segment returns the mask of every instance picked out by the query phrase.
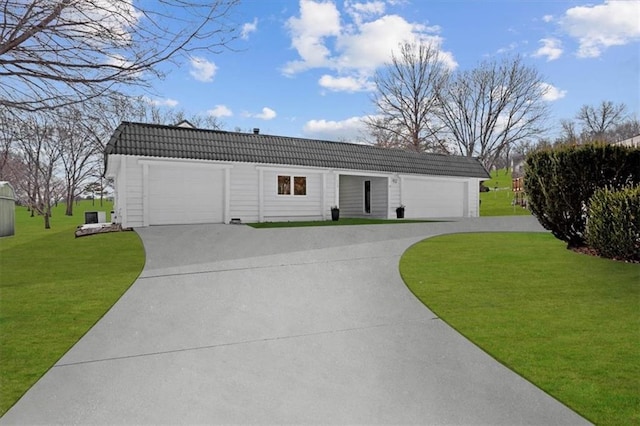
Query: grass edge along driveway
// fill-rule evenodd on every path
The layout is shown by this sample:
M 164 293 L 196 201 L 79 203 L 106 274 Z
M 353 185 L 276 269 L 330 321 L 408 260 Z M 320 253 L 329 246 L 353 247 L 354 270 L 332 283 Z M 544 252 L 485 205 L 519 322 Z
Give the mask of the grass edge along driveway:
M 623 263 L 575 253 L 566 249 L 564 244 L 547 233 L 484 233 L 447 235 L 424 240 L 409 248 L 400 260 L 400 272 L 409 289 L 438 316 L 507 367 L 521 375 L 592 422 L 611 425 L 636 424 L 640 423 L 640 344 L 638 340 L 640 333 L 640 265 Z
M 111 307 L 131 285 L 143 269 L 144 261 L 144 250 L 140 239 L 135 232 L 125 232 L 94 235 L 75 239 L 74 232 L 77 223 L 81 223 L 85 210 L 100 210 L 88 203 L 81 203 L 72 217 L 64 216 L 64 206 L 59 206 L 52 219 L 52 229 L 44 230 L 42 217 L 31 218 L 23 207 L 16 208 L 16 236 L 0 238 L 0 417 L 85 334 Z

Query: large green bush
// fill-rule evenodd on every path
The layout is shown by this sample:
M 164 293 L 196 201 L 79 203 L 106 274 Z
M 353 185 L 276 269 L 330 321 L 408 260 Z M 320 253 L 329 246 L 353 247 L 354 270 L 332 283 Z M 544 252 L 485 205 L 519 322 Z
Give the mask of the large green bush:
M 528 197 L 530 210 L 543 226 L 552 232 L 555 237 L 566 242 L 569 247 L 578 247 L 586 245 L 585 232 L 589 200 L 597 189 L 602 188 L 620 189 L 629 186 L 640 185 L 640 149 L 620 146 L 599 144 L 589 144 L 580 146 L 567 146 L 536 151 L 528 155 L 525 165 L 524 187 Z
M 640 186 L 617 191 L 606 188 L 596 190 L 590 201 L 586 237 L 588 245 L 596 251 L 600 256 L 624 260 L 640 261 Z

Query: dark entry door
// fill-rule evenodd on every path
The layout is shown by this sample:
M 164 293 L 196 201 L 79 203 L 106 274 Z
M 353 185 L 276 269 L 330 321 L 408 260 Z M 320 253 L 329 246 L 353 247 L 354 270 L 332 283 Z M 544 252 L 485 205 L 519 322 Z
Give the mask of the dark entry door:
M 371 212 L 371 182 L 370 180 L 366 180 L 365 182 L 364 180 L 364 212 L 368 214 L 372 213 Z

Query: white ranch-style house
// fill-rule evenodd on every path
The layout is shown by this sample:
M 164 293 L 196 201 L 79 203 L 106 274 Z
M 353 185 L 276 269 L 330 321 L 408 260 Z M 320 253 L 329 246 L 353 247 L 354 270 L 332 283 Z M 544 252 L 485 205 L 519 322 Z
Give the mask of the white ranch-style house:
M 198 129 L 189 127 L 123 122 L 115 131 L 106 148 L 106 177 L 114 179 L 114 220 L 126 227 L 177 224 L 317 220 L 330 219 L 332 206 L 339 206 L 341 217 L 396 218 L 396 207 L 405 206 L 405 218 L 474 217 L 479 215 L 479 183 L 490 175 L 476 158 L 412 152 L 347 143 L 267 135 L 260 134 L 256 128 L 253 133 L 245 133 Z

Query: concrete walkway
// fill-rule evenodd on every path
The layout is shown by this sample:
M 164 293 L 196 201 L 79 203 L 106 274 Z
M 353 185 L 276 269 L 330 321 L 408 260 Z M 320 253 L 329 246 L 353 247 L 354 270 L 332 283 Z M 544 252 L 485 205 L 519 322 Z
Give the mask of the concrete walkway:
M 259 230 L 237 225 L 171 226 L 139 229 L 148 258 L 141 277 L 103 318 L 0 420 L 0 424 L 218 424 L 222 423 L 299 424 L 317 423 L 330 424 L 584 424 L 585 420 L 488 356 L 436 317 L 411 294 L 398 275 L 399 257 L 410 245 L 426 237 L 445 233 L 476 231 L 543 231 L 534 219 L 526 217 L 505 217 L 418 224 L 301 228 Z

